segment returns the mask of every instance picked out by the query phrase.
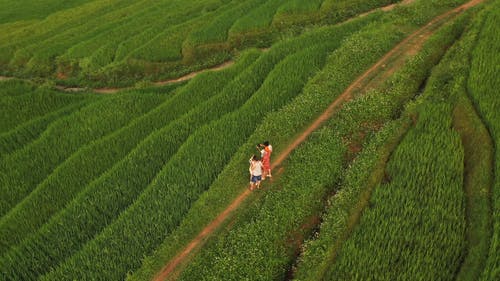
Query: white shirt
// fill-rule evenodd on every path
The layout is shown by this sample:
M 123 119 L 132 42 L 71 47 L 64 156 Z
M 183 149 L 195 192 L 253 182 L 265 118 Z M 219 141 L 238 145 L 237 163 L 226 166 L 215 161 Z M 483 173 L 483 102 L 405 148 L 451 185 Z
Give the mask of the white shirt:
M 260 161 L 252 161 L 251 166 L 251 171 L 253 176 L 261 176 L 262 174 L 262 162 Z

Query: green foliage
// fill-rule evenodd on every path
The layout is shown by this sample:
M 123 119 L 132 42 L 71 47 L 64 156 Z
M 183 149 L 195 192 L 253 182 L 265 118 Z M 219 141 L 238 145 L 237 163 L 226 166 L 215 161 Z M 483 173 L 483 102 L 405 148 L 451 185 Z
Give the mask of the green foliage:
M 255 143 L 259 142 L 268 137 L 277 145 L 286 143 L 292 138 L 309 122 L 322 111 L 334 97 L 331 92 L 332 86 L 338 84 L 334 82 L 324 87 L 322 93 L 309 84 L 317 84 L 325 80 L 315 77 L 308 84 L 301 95 L 282 110 L 266 114 L 266 117 L 255 133 L 239 149 L 226 167 L 211 186 L 208 192 L 204 193 L 190 211 L 180 227 L 165 238 L 164 242 L 154 256 L 146 260 L 144 265 L 138 273 L 131 278 L 135 280 L 148 280 L 162 267 L 163 263 L 173 256 L 181 247 L 196 235 L 207 222 L 211 220 L 229 204 L 231 200 L 241 192 L 241 187 L 247 185 L 247 161 L 249 153 L 254 153 L 248 148 L 253 148 Z M 334 49 L 348 36 L 375 18 L 364 18 L 339 26 L 324 28 L 305 34 L 301 37 L 283 42 L 272 47 L 266 54 L 295 52 L 316 45 L 320 42 L 331 42 L 330 49 Z M 335 87 L 336 94 L 340 93 L 346 85 L 341 84 Z M 323 76 L 333 70 L 327 66 L 327 70 L 321 72 L 318 76 Z M 327 63 L 334 63 L 336 56 L 330 56 Z M 354 76 L 361 70 L 354 68 L 354 73 L 346 74 Z M 276 153 L 279 153 L 279 145 Z
M 371 94 L 346 104 L 344 108 L 328 122 L 327 127 L 310 137 L 307 143 L 297 149 L 297 153 L 290 156 L 289 164 L 284 166 L 285 172 L 277 183 L 272 183 L 269 191 L 255 202 L 240 212 L 231 225 L 230 230 L 219 233 L 216 238 L 203 248 L 182 273 L 180 280 L 242 280 L 246 279 L 259 280 L 284 279 L 291 263 L 297 246 L 308 232 L 307 226 L 312 218 L 318 215 L 325 197 L 330 193 L 340 177 L 345 161 L 346 147 L 342 141 L 363 133 L 370 139 L 378 124 L 382 124 L 393 118 L 406 100 L 414 94 L 425 77 L 426 70 L 414 69 L 410 63 L 404 75 L 417 78 L 409 86 L 406 79 L 394 85 L 390 93 Z M 353 38 L 345 41 L 345 45 L 331 55 L 331 64 L 315 78 L 301 98 L 307 96 L 311 100 L 319 91 L 324 95 L 332 90 L 331 85 L 337 84 L 350 73 L 354 78 L 357 66 L 336 58 L 348 56 L 352 61 L 358 61 L 360 65 L 370 65 L 362 48 L 353 48 L 353 43 L 384 53 L 383 46 L 389 48 L 388 42 L 398 39 L 384 36 L 393 26 L 386 25 L 378 26 L 374 24 Z M 298 99 L 293 111 L 290 107 L 270 117 L 265 136 L 272 139 L 275 147 L 279 147 L 281 138 L 273 135 L 290 134 L 282 128 L 297 128 L 295 124 L 283 125 L 282 121 L 291 117 L 304 118 L 305 111 Z M 378 145 L 383 144 L 393 131 L 389 130 L 378 141 Z M 326 79 L 319 79 L 324 73 L 336 78 Z M 422 60 L 421 65 L 432 65 L 432 62 Z M 408 86 L 403 92 L 399 86 L 404 83 Z M 443 45 L 435 47 L 438 53 Z M 372 61 L 379 57 L 374 53 Z M 254 268 L 260 268 L 257 273 Z M 294 111 L 298 108 L 303 110 Z
M 36 90 L 36 86 L 33 84 L 22 80 L 12 79 L 8 79 L 10 80 L 1 81 L 0 84 L 0 102 L 5 97 L 13 96 L 18 96 L 34 92 Z
M 2 243 L 0 247 L 0 252 L 4 252 L 33 232 L 64 206 L 87 184 L 96 177 L 107 170 L 122 158 L 146 136 L 152 131 L 164 125 L 170 119 L 163 112 L 170 112 L 173 118 L 183 113 L 181 103 L 175 104 L 176 99 L 169 99 L 161 105 L 135 119 L 129 124 L 102 138 L 83 146 L 65 160 L 26 197 L 13 209 L 0 219 L 0 239 Z M 37 208 L 37 206 L 50 206 L 50 208 Z M 196 104 L 196 99 L 189 105 Z M 170 107 L 163 105 L 170 103 Z
M 49 280 L 71 278 L 94 278 L 98 276 L 108 279 L 124 278 L 126 272 L 139 266 L 141 257 L 151 252 L 161 241 L 164 234 L 173 230 L 179 223 L 191 205 L 197 198 L 214 180 L 238 147 L 240 147 L 261 121 L 262 116 L 267 112 L 280 108 L 301 91 L 302 87 L 310 76 L 320 67 L 324 59 L 326 46 L 320 46 L 323 48 L 312 47 L 291 55 L 276 65 L 262 85 L 241 108 L 228 114 L 193 133 L 142 194 L 121 216 L 81 250 L 42 279 Z M 115 244 L 113 248 L 108 248 L 109 243 Z M 95 255 L 96 251 L 106 254 Z M 275 52 L 274 56 L 284 56 Z M 134 233 L 134 238 L 127 234 Z M 91 265 L 100 263 L 99 267 Z M 104 246 L 106 251 L 101 251 Z
M 61 78 L 61 83 L 92 85 L 129 85 L 142 78 L 157 79 L 159 73 L 168 78 L 224 61 L 234 55 L 234 50 L 252 46 L 268 46 L 280 38 L 277 26 L 291 28 L 299 32 L 304 25 L 326 21 L 336 23 L 346 19 L 350 16 L 386 4 L 387 1 L 359 1 L 352 5 L 333 5 L 323 14 L 327 14 L 338 9 L 343 16 L 329 19 L 318 15 L 319 3 L 300 4 L 279 0 L 250 0 L 240 1 L 198 0 L 189 2 L 168 0 L 156 1 L 104 0 L 106 1 L 92 1 L 55 12 L 47 17 L 33 22 L 13 22 L 4 26 L 5 32 L 0 35 L 0 72 L 12 75 L 28 77 L 32 76 Z M 287 13 L 285 18 L 275 15 L 277 10 L 289 12 L 299 10 L 302 20 L 295 20 L 296 12 L 289 19 Z M 315 11 L 309 13 L 311 4 Z
M 299 280 L 321 280 L 334 260 L 338 250 L 356 223 L 359 216 L 368 203 L 372 189 L 382 180 L 385 162 L 408 125 L 407 115 L 401 120 L 389 123 L 370 141 L 366 145 L 347 170 L 339 190 L 328 202 L 328 207 L 323 219 L 318 236 L 307 242 L 303 253 L 300 259 L 295 277 Z M 398 118 L 401 107 L 418 92 L 420 86 L 425 80 L 433 66 L 439 61 L 446 49 L 460 34 L 464 27 L 465 22 L 463 19 L 445 27 L 428 39 L 423 48 L 417 55 L 406 62 L 404 67 L 393 75 L 386 84 L 388 88 L 383 92 L 375 92 L 345 105 L 358 115 L 357 119 L 343 117 L 348 121 L 342 130 L 347 131 L 352 130 L 360 120 L 370 123 L 376 120 L 380 123 L 384 123 L 390 118 Z M 363 108 L 370 108 L 370 111 L 380 112 L 382 118 L 376 118 L 373 113 L 365 113 L 368 118 L 359 118 L 367 110 Z M 337 119 L 342 119 L 341 114 Z
M 3 157 L 23 147 L 38 138 L 48 127 L 54 121 L 62 117 L 70 114 L 86 105 L 88 101 L 85 100 L 74 104 L 71 104 L 53 112 L 47 114 L 30 120 L 5 133 L 0 134 L 0 155 Z
M 153 179 L 162 167 L 191 133 L 198 127 L 223 114 L 224 110 L 221 106 L 218 115 L 212 113 L 212 117 L 208 117 L 214 106 L 227 100 L 228 109 L 238 105 L 237 101 L 227 96 L 234 91 L 226 91 L 222 96 L 219 92 L 229 80 L 254 61 L 258 54 L 250 52 L 234 67 L 222 72 L 208 73 L 198 77 L 182 88 L 170 99 L 160 106 L 149 116 L 144 116 L 133 125 L 141 125 L 145 128 L 135 130 L 147 132 L 157 128 L 139 144 L 126 157 L 85 187 L 80 194 L 36 233 L 28 237 L 23 243 L 9 251 L 0 261 L 0 268 L 11 278 L 29 280 L 35 279 L 82 247 L 85 242 L 90 239 L 110 222 L 118 216 L 120 212 L 128 206 Z M 52 199 L 54 197 L 42 192 L 38 197 L 33 195 L 32 202 L 27 202 L 26 211 L 21 210 L 9 219 L 25 216 L 30 210 L 29 205 Z M 57 176 L 45 186 L 46 192 L 57 192 Z M 200 104 L 177 120 L 173 120 L 196 103 Z M 26 217 L 35 226 L 44 216 L 36 216 L 33 220 Z M 106 143 L 101 142 L 93 149 L 101 149 Z M 28 225 L 22 226 L 11 231 L 34 226 Z M 55 207 L 65 202 L 63 196 Z M 211 95 L 208 103 L 201 101 Z M 65 196 L 72 196 L 71 192 L 65 192 Z M 91 163 L 96 157 L 85 160 Z M 159 129 L 159 124 L 168 124 Z M 70 161 L 76 168 L 81 167 Z M 147 125 L 152 118 L 157 119 Z M 9 235 L 8 229 L 3 234 Z M 82 185 L 78 181 L 74 185 Z M 44 212 L 47 216 L 50 210 Z M 72 169 L 71 165 L 65 169 Z
M 141 100 L 131 94 L 125 94 L 102 100 L 85 107 L 64 118 L 60 119 L 54 123 L 35 141 L 23 149 L 1 159 L 0 164 L 0 214 L 3 215 L 27 195 L 56 167 L 67 157 L 84 145 L 94 140 L 101 138 L 126 124 L 138 116 L 149 110 L 157 104 L 161 97 L 141 95 Z
M 476 46 L 472 53 L 471 69 L 468 81 L 468 88 L 474 104 L 478 111 L 490 134 L 495 146 L 494 167 L 493 171 L 495 176 L 491 194 L 493 226 L 493 233 L 489 252 L 484 271 L 480 280 L 496 280 L 500 277 L 500 234 L 500 150 L 498 149 L 500 141 L 500 123 L 498 111 L 499 105 L 499 100 L 496 91 L 500 85 L 499 73 L 500 57 L 498 56 L 500 43 L 498 36 L 499 30 L 498 22 L 500 17 L 500 3 L 497 1 L 492 1 L 491 7 L 487 15 L 482 28 L 479 34 L 479 38 Z
M 457 52 L 462 49 L 455 45 L 452 50 L 433 72 L 425 91 L 415 110 L 418 115 L 417 125 L 408 132 L 399 146 L 393 153 L 386 167 L 385 182 L 378 185 L 369 201 L 369 207 L 364 210 L 358 226 L 353 230 L 348 240 L 343 243 L 337 251 L 335 259 L 331 260 L 325 278 L 329 280 L 365 280 L 370 277 L 385 281 L 400 278 L 407 280 L 443 279 L 453 276 L 460 267 L 466 245 L 464 240 L 465 226 L 465 208 L 462 182 L 464 153 L 458 134 L 451 128 L 453 103 L 454 80 L 452 74 Z M 334 226 L 343 213 L 346 220 L 360 197 L 354 197 L 346 211 L 333 206 L 328 215 L 328 225 L 325 238 L 343 239 L 342 228 L 335 230 Z M 370 171 L 363 178 L 369 179 Z M 364 185 L 355 184 L 358 189 Z M 343 195 L 338 200 L 343 201 Z M 335 196 L 332 203 L 336 203 Z
M 64 107 L 78 102 L 82 100 L 83 96 L 74 95 L 61 93 L 46 89 L 40 89 L 32 91 L 32 86 L 20 85 L 15 82 L 14 81 L 13 88 L 8 83 L 4 83 L 4 87 L 1 94 L 2 96 L 0 100 L 0 118 L 2 121 L 0 124 L 0 133 L 4 133 L 15 128 L 17 126 L 36 118 L 57 110 Z M 8 95 L 9 92 L 13 93 L 18 91 L 25 94 L 19 95 Z
M 57 11 L 72 8 L 94 0 L 73 0 L 61 2 L 62 1 L 50 0 L 35 1 L 27 0 L 20 0 L 16 1 L 2 0 L 0 3 L 0 24 L 7 22 L 13 22 L 22 20 L 41 19 Z

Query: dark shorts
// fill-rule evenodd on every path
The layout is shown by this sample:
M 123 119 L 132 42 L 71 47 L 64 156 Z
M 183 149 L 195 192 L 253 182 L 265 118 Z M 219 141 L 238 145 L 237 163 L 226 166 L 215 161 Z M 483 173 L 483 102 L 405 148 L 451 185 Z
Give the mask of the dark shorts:
M 255 183 L 261 181 L 262 177 L 261 175 L 257 176 L 252 176 L 251 181 L 251 182 Z

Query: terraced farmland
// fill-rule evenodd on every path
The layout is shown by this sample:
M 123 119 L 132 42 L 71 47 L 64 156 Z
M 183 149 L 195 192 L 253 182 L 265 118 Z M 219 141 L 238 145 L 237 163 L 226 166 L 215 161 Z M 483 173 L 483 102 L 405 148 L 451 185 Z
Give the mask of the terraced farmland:
M 500 280 L 500 241 L 498 165 L 498 98 L 495 90 L 500 81 L 499 1 L 463 0 L 426 1 L 348 0 L 344 1 L 220 0 L 198 0 L 14 1 L 0 0 L 0 153 L 0 280 L 459 280 Z M 260 190 L 248 191 L 248 158 L 257 152 L 254 145 L 268 139 L 274 147 L 272 159 L 273 178 L 264 181 Z

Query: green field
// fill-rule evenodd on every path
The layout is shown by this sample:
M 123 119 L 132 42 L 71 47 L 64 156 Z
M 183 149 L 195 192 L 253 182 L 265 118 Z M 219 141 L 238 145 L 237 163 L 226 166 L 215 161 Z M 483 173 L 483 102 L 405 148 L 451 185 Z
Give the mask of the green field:
M 500 2 L 491 0 L 396 1 L 382 0 L 193 0 L 16 1 L 0 0 L 0 185 L 0 280 L 220 280 L 500 280 L 499 100 L 495 89 L 500 86 Z M 254 145 L 268 139 L 273 146 L 273 178 L 263 181 L 261 190 L 248 192 L 248 158 L 257 152 Z M 224 210 L 237 202 L 232 212 Z M 179 264 L 166 270 L 178 258 Z

